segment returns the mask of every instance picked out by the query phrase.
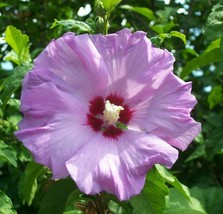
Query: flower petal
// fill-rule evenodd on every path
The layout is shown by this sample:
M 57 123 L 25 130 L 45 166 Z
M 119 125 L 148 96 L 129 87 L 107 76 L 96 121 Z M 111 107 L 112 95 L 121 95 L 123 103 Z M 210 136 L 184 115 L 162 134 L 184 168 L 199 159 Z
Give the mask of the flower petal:
M 72 33 L 68 33 L 56 40 L 53 40 L 39 56 L 35 59 L 34 64 L 34 70 L 38 70 L 40 78 L 41 78 L 43 82 L 52 80 L 57 86 L 62 88 L 67 84 L 73 88 L 73 93 L 79 93 L 84 97 L 89 99 L 93 96 L 97 96 L 106 90 L 107 82 L 107 68 L 100 54 L 91 40 L 88 34 L 76 36 Z
M 66 164 L 68 170 L 80 189 L 82 191 L 87 194 L 95 194 L 104 191 L 115 194 L 121 200 L 127 200 L 132 196 L 139 193 L 142 189 L 144 184 L 147 171 L 155 164 L 158 163 L 171 167 L 176 160 L 178 155 L 178 151 L 157 137 L 138 132 L 128 131 L 120 137 L 119 141 L 105 138 L 99 134 L 87 143 L 76 153 L 73 156 Z
M 160 137 L 166 141 L 170 144 L 182 150 L 185 150 L 191 142 L 198 134 L 200 131 L 200 123 L 195 122 L 190 116 L 190 112 L 193 108 L 196 103 L 196 99 L 191 93 L 191 83 L 186 83 L 173 74 L 170 74 L 166 79 L 164 83 L 158 88 L 150 98 L 139 104 L 135 107 L 136 111 L 132 123 L 137 124 L 143 130 L 156 135 Z
M 87 141 L 89 140 L 94 133 L 90 129 L 86 124 L 86 108 L 83 106 L 69 94 L 59 90 L 53 83 L 44 83 L 40 85 L 33 87 L 28 90 L 24 90 L 22 96 L 22 102 L 21 109 L 24 115 L 24 119 L 20 123 L 20 130 L 15 133 L 18 139 L 22 141 L 25 146 L 31 151 L 36 161 L 47 166 L 52 169 L 54 178 L 61 178 L 69 175 L 65 166 L 65 162 Z
M 150 89 L 151 90 L 158 88 L 159 86 L 170 72 L 172 71 L 174 58 L 173 58 L 172 54 L 165 50 L 158 49 L 153 47 L 150 41 L 146 36 L 145 32 L 138 31 L 132 34 L 129 29 L 125 29 L 120 31 L 116 34 L 112 34 L 105 36 L 93 35 L 91 38 L 97 49 L 102 56 L 109 69 L 109 81 L 108 85 L 107 94 L 116 92 L 126 99 L 129 99 L 135 96 L 146 87 L 147 91 Z M 137 103 L 139 98 L 135 97 L 137 98 L 135 98 Z

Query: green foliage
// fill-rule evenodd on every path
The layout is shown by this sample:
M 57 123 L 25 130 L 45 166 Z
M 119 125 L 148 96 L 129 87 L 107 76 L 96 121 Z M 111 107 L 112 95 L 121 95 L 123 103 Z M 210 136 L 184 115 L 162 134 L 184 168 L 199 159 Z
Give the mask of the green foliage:
M 8 150 L 8 145 L 4 143 L 4 142 L 0 140 L 0 160 L 2 160 L 2 159 L 8 162 L 14 166 L 15 167 L 17 167 L 16 157 L 14 153 L 9 149 Z
M 211 136 L 207 139 L 206 144 L 206 152 L 208 156 L 209 159 L 212 159 L 216 153 L 220 153 L 223 149 L 223 136 L 222 127 L 223 123 L 222 125 L 211 132 Z
M 30 162 L 27 166 L 23 175 L 21 176 L 19 184 L 19 194 L 23 201 L 29 205 L 31 205 L 37 191 L 38 187 L 37 180 L 39 176 L 43 174 L 47 171 L 45 167 L 41 165 L 34 162 Z
M 223 36 L 223 3 L 222 3 L 214 6 L 212 11 L 208 17 L 207 20 L 204 30 L 205 30 L 205 35 L 207 39 L 212 41 L 218 38 Z
M 106 11 L 110 14 L 115 8 L 122 0 L 101 0 Z
M 64 32 L 73 31 L 77 34 L 86 33 L 99 33 L 115 32 L 123 28 L 129 28 L 133 31 L 140 30 L 145 31 L 155 46 L 167 49 L 173 53 L 176 59 L 173 72 L 186 80 L 193 82 L 193 93 L 199 102 L 192 113 L 194 118 L 202 123 L 202 132 L 184 153 L 180 153 L 179 158 L 172 171 L 167 171 L 164 167 L 156 165 L 148 174 L 144 188 L 141 193 L 127 201 L 119 201 L 115 196 L 105 193 L 100 194 L 102 203 L 109 212 L 131 214 L 139 213 L 194 214 L 217 214 L 222 212 L 223 196 L 223 168 L 222 164 L 223 160 L 223 94 L 222 90 L 223 80 L 223 20 L 223 1 L 197 1 L 187 0 L 184 5 L 178 1 L 171 1 L 168 5 L 163 1 L 137 1 L 129 0 L 128 2 L 119 0 L 97 0 L 94 7 L 93 1 L 74 1 L 60 0 L 45 1 L 42 5 L 37 1 L 25 1 L 3 0 L 0 4 L 0 29 L 2 33 L 0 41 L 0 135 L 0 189 L 0 213 L 24 213 L 71 214 L 86 213 L 89 208 L 93 212 L 98 209 L 96 205 L 99 199 L 95 196 L 86 196 L 79 191 L 71 179 L 65 179 L 53 181 L 47 168 L 33 162 L 31 155 L 14 136 L 14 132 L 18 129 L 17 125 L 22 116 L 19 111 L 21 86 L 24 76 L 32 67 L 31 62 L 52 39 L 61 36 Z M 92 10 L 88 15 L 79 15 L 79 9 L 90 3 Z
M 72 30 L 76 31 L 80 33 L 86 32 L 87 33 L 94 33 L 95 31 L 90 25 L 84 22 L 76 20 L 69 19 L 67 20 L 61 20 L 59 21 L 55 19 L 51 27 L 51 29 L 59 26 L 63 27 L 65 31 L 69 31 Z
M 162 214 L 165 209 L 165 196 L 168 195 L 169 191 L 166 185 L 165 186 L 165 181 L 160 175 L 156 169 L 157 168 L 153 168 L 149 173 L 147 179 L 146 178 L 146 183 L 141 193 L 138 195 L 130 199 L 130 203 L 133 207 L 135 211 L 136 212 L 142 214 L 149 214 L 147 213 L 156 214 Z
M 167 214 L 207 214 L 207 213 L 202 206 L 201 202 L 196 198 L 192 197 L 191 196 L 191 201 L 186 200 L 178 191 L 174 189 L 170 189 L 170 193 L 169 196 L 166 197 L 166 202 L 167 204 L 166 209 L 164 213 Z
M 166 198 L 167 207 L 164 213 L 167 214 L 176 214 L 180 213 L 185 214 L 191 213 L 189 214 L 218 214 L 222 212 L 223 194 L 223 188 L 209 187 L 211 188 L 201 188 L 195 187 L 190 189 L 191 198 L 191 202 L 188 201 L 174 189 L 170 189 L 170 194 Z
M 152 37 L 151 40 L 153 44 L 157 47 L 160 47 L 162 43 L 163 43 L 166 38 L 169 38 L 174 37 L 178 38 L 182 40 L 185 45 L 186 43 L 186 36 L 184 34 L 177 31 L 172 31 L 169 33 L 162 33 L 155 37 Z
M 165 181 L 167 183 L 171 185 L 183 195 L 186 199 L 190 200 L 190 194 L 188 188 L 184 185 L 180 183 L 178 179 L 169 172 L 163 167 L 160 165 L 156 165 L 156 168 L 159 173 Z
M 69 194 L 72 194 L 73 190 L 76 188 L 74 184 L 73 180 L 69 179 L 62 179 L 57 181 L 56 181 L 49 185 L 49 186 L 46 192 L 41 201 L 40 207 L 39 214 L 56 214 L 63 213 L 67 200 L 71 200 L 68 198 Z M 73 195 L 71 195 L 75 197 L 80 195 L 74 194 Z M 69 213 L 70 214 L 67 210 L 65 213 L 67 214 Z
M 27 63 L 31 61 L 29 53 L 29 37 L 21 32 L 21 31 L 12 26 L 8 26 L 5 33 L 5 41 L 11 46 L 12 50 L 6 55 L 5 60 L 9 60 L 19 65 L 24 64 L 22 63 Z
M 218 85 L 214 87 L 208 97 L 209 108 L 212 109 L 218 104 L 221 104 L 219 103 L 223 102 L 223 95 L 222 86 L 220 85 Z
M 155 19 L 153 11 L 148 8 L 144 7 L 135 7 L 128 5 L 123 5 L 119 7 L 122 9 L 123 9 L 135 12 L 145 17 L 149 20 L 153 20 Z
M 0 190 L 0 214 L 16 214 L 16 212 L 13 208 L 13 205 L 11 199 Z
M 13 72 L 9 77 L 5 78 L 4 82 L 3 83 L 3 89 L 1 93 L 1 97 L 3 113 L 5 112 L 6 105 L 13 93 L 15 93 L 21 86 L 24 76 L 27 71 L 31 69 L 32 66 L 29 64 L 25 65 L 18 66 L 16 67 Z
M 187 76 L 194 70 L 210 64 L 215 62 L 219 62 L 223 60 L 223 54 L 220 48 L 220 39 L 216 39 L 218 40 L 213 41 L 202 54 L 188 62 L 187 63 L 180 74 L 181 78 L 183 78 Z

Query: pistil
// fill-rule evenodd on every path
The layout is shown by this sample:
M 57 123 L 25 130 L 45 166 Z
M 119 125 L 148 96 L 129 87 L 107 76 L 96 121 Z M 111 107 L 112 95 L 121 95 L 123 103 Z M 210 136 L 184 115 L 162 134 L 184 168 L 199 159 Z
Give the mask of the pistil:
M 119 105 L 120 106 L 110 103 L 110 101 L 108 100 L 106 100 L 105 105 L 105 110 L 103 112 L 104 118 L 106 122 L 110 125 L 111 125 L 115 124 L 118 120 L 120 116 L 120 111 L 124 110 L 124 108 L 123 107 Z

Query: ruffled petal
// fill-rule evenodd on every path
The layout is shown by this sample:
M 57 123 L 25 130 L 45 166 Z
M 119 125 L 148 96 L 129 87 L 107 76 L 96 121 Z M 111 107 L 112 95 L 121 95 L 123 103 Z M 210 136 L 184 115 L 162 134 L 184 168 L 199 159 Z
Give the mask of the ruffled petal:
M 21 98 L 22 102 L 21 109 L 24 115 L 24 119 L 20 123 L 20 131 L 17 131 L 15 134 L 32 153 L 36 161 L 47 166 L 52 169 L 54 178 L 62 178 L 69 175 L 64 163 L 87 141 L 91 138 L 94 134 L 86 124 L 86 113 L 87 109 L 69 94 L 59 90 L 53 83 L 43 83 L 43 84 L 33 87 L 28 90 L 24 90 Z
M 51 81 L 55 83 L 59 88 L 64 88 L 64 85 L 68 85 L 73 89 L 73 93 L 77 93 L 82 95 L 84 97 L 89 99 L 93 96 L 97 96 L 102 94 L 106 90 L 107 82 L 107 68 L 100 54 L 95 46 L 92 42 L 88 34 L 76 36 L 72 33 L 68 33 L 56 40 L 53 40 L 39 56 L 34 60 L 34 68 L 32 69 L 36 71 L 36 76 L 39 76 L 38 82 L 46 82 Z
M 164 83 L 157 89 L 151 97 L 135 106 L 136 111 L 133 119 L 132 123 L 136 124 L 143 130 L 156 135 L 168 142 L 170 144 L 184 151 L 192 141 L 198 134 L 202 126 L 190 117 L 190 113 L 196 103 L 196 99 L 191 93 L 191 83 L 186 83 L 173 74 L 170 74 L 166 79 Z
M 118 145 L 122 162 L 125 166 L 125 170 L 132 175 L 136 176 L 142 174 L 146 174 L 150 168 L 151 168 L 156 164 L 161 164 L 167 167 L 167 168 L 171 168 L 173 164 L 174 164 L 178 157 L 178 150 L 173 147 L 163 140 L 157 136 L 152 134 L 148 134 L 144 132 L 130 131 L 126 131 L 126 133 L 120 141 Z
M 74 179 L 81 191 L 87 194 L 95 194 L 104 191 L 115 194 L 120 200 L 127 200 L 132 196 L 139 193 L 142 189 L 145 181 L 146 174 L 153 165 L 157 163 L 163 164 L 169 167 L 175 162 L 178 156 L 178 151 L 157 137 L 144 133 L 128 131 L 120 137 L 119 141 L 105 138 L 101 135 L 97 135 L 76 153 L 73 156 L 66 164 L 68 170 L 72 178 Z
M 144 32 L 139 31 L 132 34 L 129 29 L 125 29 L 120 31 L 115 34 L 111 34 L 106 36 L 92 35 L 91 38 L 97 49 L 102 56 L 109 70 L 109 81 L 108 85 L 107 94 L 111 93 L 115 93 L 119 94 L 127 99 L 127 100 L 133 98 L 136 103 L 141 99 L 145 98 L 146 93 L 141 93 L 142 90 L 146 90 L 147 93 L 159 87 L 159 86 L 164 80 L 168 74 L 172 71 L 174 59 L 171 53 L 165 50 L 154 48 Z M 138 97 L 139 92 L 143 97 Z

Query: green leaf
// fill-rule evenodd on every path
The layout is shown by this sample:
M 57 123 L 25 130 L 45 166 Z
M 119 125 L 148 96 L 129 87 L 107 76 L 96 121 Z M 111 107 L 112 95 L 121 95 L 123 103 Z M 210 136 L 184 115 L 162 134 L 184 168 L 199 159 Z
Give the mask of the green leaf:
M 169 31 L 177 25 L 172 21 L 171 22 L 164 24 L 156 24 L 149 27 L 154 31 L 159 34 L 171 32 Z
M 223 33 L 223 6 L 222 4 L 218 4 L 214 6 L 211 13 L 210 14 L 207 19 L 207 21 L 205 25 L 204 32 L 205 35 L 208 40 L 214 40 L 218 38 L 222 37 Z
M 156 168 L 154 167 L 155 168 L 151 169 L 146 180 L 146 183 L 141 193 L 138 195 L 130 199 L 130 203 L 136 212 L 140 214 L 149 214 L 147 213 L 154 214 L 162 214 L 165 209 L 166 205 L 165 204 L 165 196 L 168 195 L 169 190 L 165 184 L 165 181 L 160 175 Z
M 31 60 L 29 52 L 29 38 L 26 34 L 22 34 L 22 32 L 16 28 L 12 26 L 8 26 L 5 33 L 5 38 L 6 42 L 10 45 L 13 50 L 13 52 L 9 52 L 11 53 L 7 56 L 7 59 L 11 59 L 11 60 L 19 65 L 23 63 L 29 63 Z
M 216 87 L 215 85 L 208 97 L 209 108 L 212 109 L 217 105 L 223 102 L 223 92 L 222 87 L 221 85 L 217 85 Z
M 175 189 L 171 188 L 170 191 L 169 195 L 166 198 L 166 208 L 164 212 L 164 214 L 207 214 L 207 213 L 202 206 L 201 202 L 197 199 L 193 197 L 191 197 L 191 202 L 189 201 L 181 194 Z
M 182 40 L 185 45 L 186 45 L 186 36 L 184 34 L 177 31 L 171 31 L 170 34 L 171 37 L 176 37 Z
M 6 7 L 11 5 L 7 3 L 6 3 L 0 3 L 0 8 Z
M 208 159 L 211 160 L 214 156 L 217 153 L 223 150 L 223 137 L 222 126 L 219 126 L 221 127 L 215 129 L 209 134 L 209 138 L 207 138 L 205 145 L 207 146 L 205 147 L 207 155 L 208 155 Z
M 183 34 L 177 31 L 172 31 L 169 33 L 160 33 L 158 36 L 154 37 L 151 38 L 151 42 L 157 47 L 161 47 L 160 46 L 166 38 L 176 37 L 181 39 L 184 43 L 185 45 L 186 43 L 186 36 Z
M 20 180 L 19 185 L 19 194 L 22 199 L 29 205 L 31 205 L 37 191 L 38 186 L 37 181 L 38 177 L 47 171 L 46 167 L 43 166 L 34 162 L 30 162 L 27 166 L 23 175 Z
M 215 40 L 210 43 L 204 52 L 205 53 L 206 53 L 213 50 L 217 48 L 220 48 L 221 40 L 221 38 L 219 38 Z
M 122 210 L 123 210 L 123 214 L 127 214 L 132 213 L 133 209 L 131 205 L 127 202 L 129 201 L 119 201 L 114 195 L 110 194 L 104 192 L 102 195 L 102 198 L 106 200 L 108 203 L 109 205 L 111 202 L 111 207 L 112 205 L 114 209 L 114 205 L 117 209 Z M 119 207 L 121 208 L 118 208 Z
M 205 209 L 208 214 L 218 214 L 222 213 L 223 197 L 223 188 L 221 187 L 217 187 L 201 188 L 195 187 L 191 189 L 190 188 L 191 195 L 195 198 L 197 198 Z
M 4 87 L 3 87 L 4 89 L 1 95 L 2 104 L 2 108 L 3 112 L 4 113 L 6 105 L 11 96 L 21 85 L 24 77 L 27 71 L 31 69 L 31 64 L 27 64 L 29 65 L 24 65 L 16 67 L 13 72 L 13 74 L 9 76 L 9 77 L 5 79 L 3 83 Z
M 217 48 L 207 52 L 203 52 L 201 55 L 196 58 L 195 58 L 188 62 L 187 63 L 180 74 L 180 77 L 183 78 L 190 74 L 193 70 L 200 68 L 206 65 L 208 65 L 215 62 L 219 62 L 222 61 L 222 56 L 220 48 Z
M 115 8 L 122 0 L 102 0 L 103 4 L 103 5 L 105 9 L 108 13 L 111 13 Z
M 153 11 L 148 8 L 144 7 L 135 7 L 128 5 L 123 5 L 119 7 L 122 9 L 123 9 L 135 12 L 145 17 L 149 20 L 155 20 L 155 17 Z
M 4 192 L 0 190 L 0 214 L 16 214 L 16 212 L 13 208 L 13 205 L 11 200 Z
M 8 145 L 4 143 L 4 142 L 0 140 L 0 159 L 2 159 L 8 162 L 14 166 L 15 167 L 17 167 L 17 159 L 15 153 L 14 153 L 9 149 Z
M 110 201 L 108 205 L 109 210 L 113 213 L 118 214 L 123 214 L 124 212 L 123 208 L 118 204 L 113 201 Z
M 159 174 L 163 177 L 165 181 L 177 189 L 186 199 L 190 201 L 190 193 L 188 188 L 184 185 L 180 183 L 178 179 L 169 172 L 162 166 L 161 165 L 157 165 L 155 166 Z
M 205 145 L 203 144 L 201 145 L 200 145 L 194 150 L 192 154 L 190 154 L 190 156 L 184 161 L 187 162 L 191 161 L 200 157 L 204 157 L 206 154 L 205 149 Z
M 76 189 L 74 181 L 71 179 L 62 179 L 52 183 L 49 187 L 42 200 L 40 206 L 39 214 L 54 214 L 63 213 L 69 194 L 73 193 L 71 192 Z
M 51 28 L 51 29 L 59 26 L 63 27 L 66 31 L 72 30 L 70 29 L 76 30 L 80 32 L 94 33 L 94 29 L 92 29 L 90 25 L 84 22 L 75 20 L 73 19 L 62 20 L 58 21 L 59 20 L 55 19 L 54 22 L 50 28 Z M 91 23 L 92 25 L 92 22 Z
M 12 50 L 6 54 L 4 58 L 5 61 L 11 61 L 18 65 L 20 65 L 20 60 L 18 54 L 13 50 Z
M 80 211 L 80 209 L 75 206 L 75 202 L 78 202 L 80 199 L 81 191 L 80 193 L 79 189 L 75 189 L 68 195 L 64 210 L 63 214 L 77 214 L 81 213 L 80 214 L 84 212 Z

